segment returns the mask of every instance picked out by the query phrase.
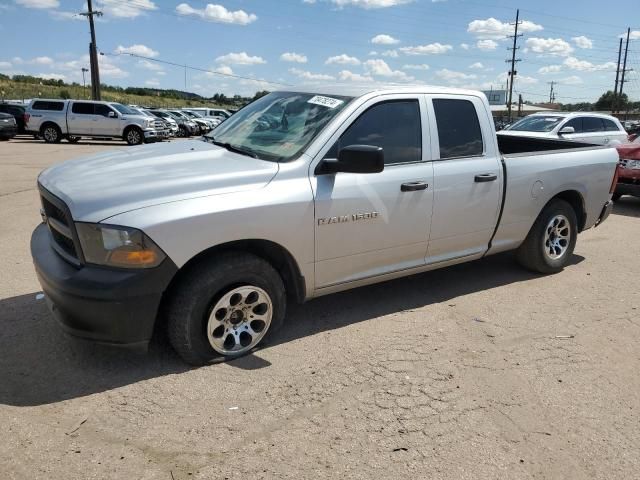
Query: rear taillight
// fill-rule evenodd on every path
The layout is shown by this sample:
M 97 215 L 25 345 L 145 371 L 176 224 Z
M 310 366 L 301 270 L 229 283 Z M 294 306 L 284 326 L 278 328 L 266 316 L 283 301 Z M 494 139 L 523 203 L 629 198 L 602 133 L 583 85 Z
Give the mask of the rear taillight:
M 620 164 L 616 164 L 616 166 L 609 193 L 612 194 L 615 192 L 615 189 L 618 181 L 619 175 Z
M 23 118 L 25 125 L 29 123 L 28 122 L 30 118 L 30 114 L 29 114 L 25 112 L 23 115 Z

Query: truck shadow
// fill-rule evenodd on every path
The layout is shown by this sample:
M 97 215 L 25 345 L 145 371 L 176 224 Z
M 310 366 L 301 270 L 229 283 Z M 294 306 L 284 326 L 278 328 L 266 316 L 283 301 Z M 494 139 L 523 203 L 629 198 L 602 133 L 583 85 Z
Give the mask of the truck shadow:
M 44 301 L 36 299 L 36 293 L 0 300 L 0 405 L 29 406 L 48 404 L 101 392 L 149 379 L 188 371 L 190 367 L 184 364 L 173 352 L 162 338 L 153 342 L 147 355 L 102 346 L 69 338 L 62 333 L 49 314 Z M 271 345 L 281 344 L 295 339 L 342 327 L 392 313 L 450 300 L 479 291 L 528 280 L 539 276 L 517 267 L 509 253 L 486 259 L 320 298 L 301 306 L 291 306 L 286 325 L 275 337 Z M 255 354 L 229 362 L 232 367 L 249 370 L 269 367 L 270 363 Z M 577 264 L 585 259 L 575 254 L 571 264 Z
M 614 208 L 612 214 L 640 218 L 640 199 L 632 196 L 623 196 L 614 204 Z

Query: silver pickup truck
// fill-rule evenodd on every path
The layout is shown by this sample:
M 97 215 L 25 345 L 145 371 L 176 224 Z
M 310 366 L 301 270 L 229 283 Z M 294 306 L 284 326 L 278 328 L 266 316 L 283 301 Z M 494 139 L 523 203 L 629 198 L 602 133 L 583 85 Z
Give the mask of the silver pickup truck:
M 480 92 L 420 86 L 277 91 L 254 101 L 199 141 L 175 142 L 104 153 L 48 168 L 38 178 L 43 222 L 32 234 L 31 248 L 37 274 L 53 314 L 68 333 L 103 343 L 145 347 L 156 327 L 166 328 L 173 347 L 188 363 L 203 364 L 217 357 L 237 357 L 265 341 L 284 321 L 287 301 L 301 302 L 322 295 L 464 262 L 513 249 L 525 268 L 546 274 L 560 271 L 571 259 L 578 233 L 604 221 L 612 209 L 611 196 L 618 159 L 615 149 L 554 140 L 496 136 L 487 99 Z

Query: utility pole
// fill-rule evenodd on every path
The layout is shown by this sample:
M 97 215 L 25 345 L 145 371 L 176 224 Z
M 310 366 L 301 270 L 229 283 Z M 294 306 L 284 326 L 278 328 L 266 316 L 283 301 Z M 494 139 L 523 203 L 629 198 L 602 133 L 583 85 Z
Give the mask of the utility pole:
M 92 5 L 92 0 L 87 0 L 88 10 L 89 11 L 78 14 L 80 15 L 88 17 L 90 27 L 91 41 L 89 50 L 90 58 L 91 80 L 91 91 L 93 100 L 101 100 L 100 87 L 99 65 L 98 61 L 96 39 L 94 21 L 94 16 L 102 16 L 102 11 L 94 11 Z
M 618 89 L 619 78 L 622 46 L 623 39 L 620 38 L 618 55 L 617 66 L 615 81 L 614 94 L 612 102 L 612 113 L 616 112 Z
M 517 11 L 515 25 L 514 33 L 515 34 L 506 38 L 513 38 L 513 47 L 509 49 L 513 52 L 510 60 L 507 59 L 506 62 L 511 62 L 511 68 L 507 76 L 510 77 L 509 87 L 508 106 L 508 112 L 509 122 L 513 121 L 512 120 L 512 101 L 514 78 L 517 73 L 515 67 L 516 62 L 520 62 L 522 59 L 516 59 L 516 52 L 519 48 L 517 45 L 517 41 L 518 37 L 522 37 L 522 34 L 518 34 L 518 27 L 521 22 L 519 22 L 519 8 Z
M 547 82 L 550 86 L 549 104 L 553 104 L 555 102 L 555 98 L 554 85 L 558 83 L 554 81 L 550 81 L 552 82 Z
M 628 28 L 627 32 L 623 66 L 621 73 L 620 85 L 619 90 L 619 96 L 620 102 L 617 102 L 617 106 L 622 101 L 623 89 L 625 81 L 625 74 L 627 70 L 626 68 L 627 60 L 627 56 L 629 43 L 630 33 L 630 28 Z

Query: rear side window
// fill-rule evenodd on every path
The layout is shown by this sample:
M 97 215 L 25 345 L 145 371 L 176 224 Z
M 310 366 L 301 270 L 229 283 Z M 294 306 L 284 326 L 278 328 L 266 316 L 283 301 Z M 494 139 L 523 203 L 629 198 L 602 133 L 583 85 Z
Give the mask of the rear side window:
M 32 105 L 31 109 L 36 110 L 61 111 L 64 109 L 64 102 L 48 101 L 35 101 Z
M 610 120 L 606 119 L 602 119 L 604 126 L 605 131 L 615 131 L 620 132 L 620 130 L 616 124 L 616 123 Z
M 380 103 L 370 108 L 354 121 L 328 153 L 326 157 L 335 158 L 340 149 L 350 145 L 369 145 L 378 146 L 383 148 L 385 164 L 392 164 L 417 162 L 422 160 L 422 140 L 419 104 L 417 100 L 399 100 Z
M 440 149 L 440 159 L 461 157 L 478 156 L 483 154 L 483 140 L 479 121 L 476 110 L 472 102 L 468 100 L 446 99 L 433 99 L 433 103 L 437 125 Z
M 79 114 L 84 114 L 93 115 L 94 113 L 94 104 L 90 103 L 78 102 L 74 102 L 72 106 L 72 113 Z
M 583 132 L 588 133 L 599 132 L 604 131 L 603 123 L 601 118 L 593 117 L 583 117 Z

